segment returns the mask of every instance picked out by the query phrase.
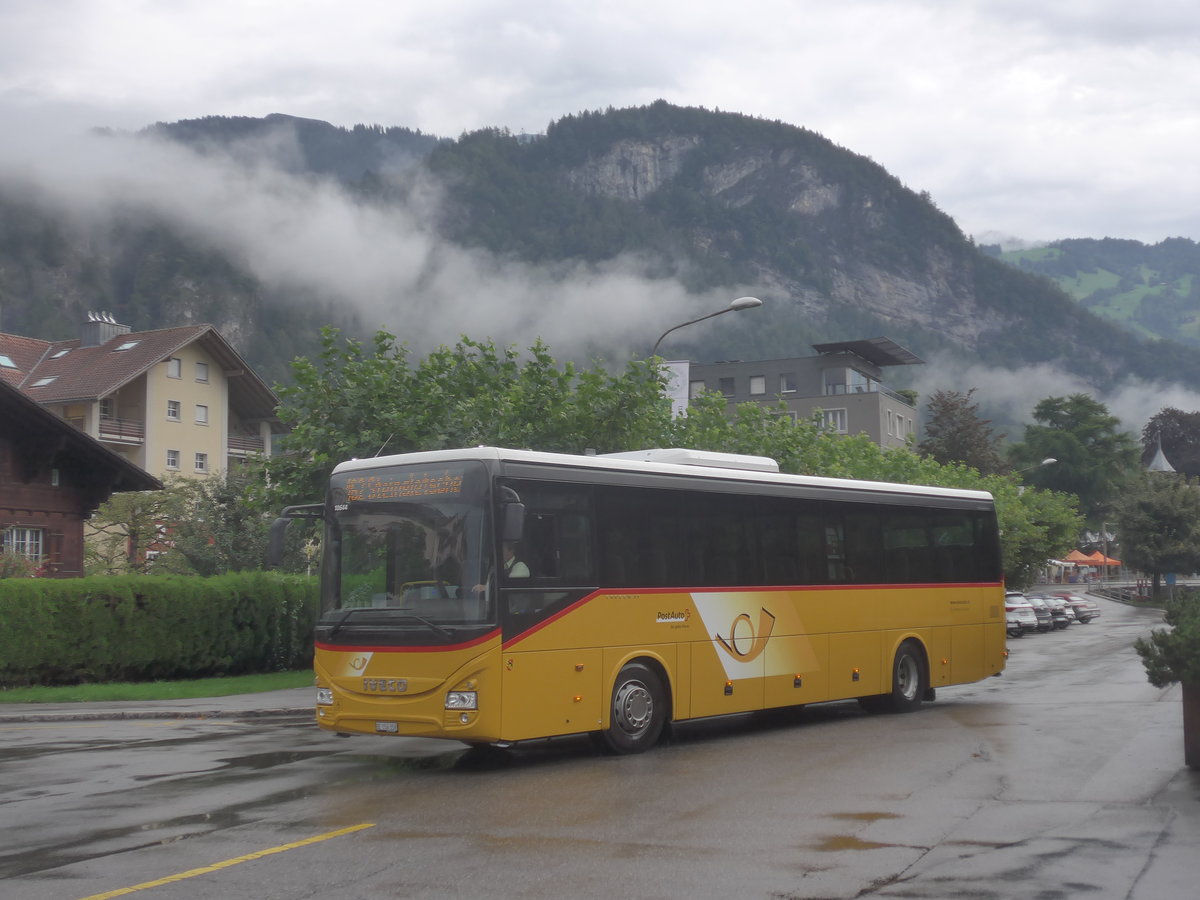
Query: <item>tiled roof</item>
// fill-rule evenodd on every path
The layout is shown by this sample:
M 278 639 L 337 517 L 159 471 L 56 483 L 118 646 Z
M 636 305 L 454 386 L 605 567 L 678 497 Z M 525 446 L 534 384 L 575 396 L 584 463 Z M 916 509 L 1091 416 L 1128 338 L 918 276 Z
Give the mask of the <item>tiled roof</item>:
M 274 417 L 278 398 L 211 325 L 195 325 L 116 335 L 98 346 L 83 347 L 80 340 L 50 342 L 0 333 L 0 355 L 10 357 L 20 374 L 14 378 L 12 368 L 0 366 L 0 377 L 40 404 L 98 400 L 109 395 L 189 344 L 198 342 L 230 376 L 230 403 L 243 417 L 268 419 Z
M 163 483 L 136 465 L 42 407 L 18 390 L 5 384 L 0 384 L 0 416 L 12 429 L 5 435 L 20 451 L 19 458 L 39 459 L 46 453 L 52 454 L 46 463 L 60 465 L 70 462 L 74 471 L 80 473 L 81 486 L 84 481 L 95 489 L 92 509 L 114 491 L 140 491 L 161 489 Z
M 0 357 L 5 357 L 0 362 L 0 379 L 11 385 L 19 387 L 27 372 L 31 371 L 45 354 L 50 342 L 14 335 L 0 334 Z M 6 365 L 11 361 L 13 366 Z

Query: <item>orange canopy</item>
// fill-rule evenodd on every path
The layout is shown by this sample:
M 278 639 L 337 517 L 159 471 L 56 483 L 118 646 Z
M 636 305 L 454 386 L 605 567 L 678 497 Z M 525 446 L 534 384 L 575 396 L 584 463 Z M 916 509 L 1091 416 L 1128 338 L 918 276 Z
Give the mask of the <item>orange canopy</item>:
M 1092 565 L 1115 566 L 1121 566 L 1121 561 L 1106 556 L 1098 550 L 1086 557 Z
M 1093 559 L 1074 548 L 1064 559 L 1063 561 L 1088 565 L 1095 564 Z

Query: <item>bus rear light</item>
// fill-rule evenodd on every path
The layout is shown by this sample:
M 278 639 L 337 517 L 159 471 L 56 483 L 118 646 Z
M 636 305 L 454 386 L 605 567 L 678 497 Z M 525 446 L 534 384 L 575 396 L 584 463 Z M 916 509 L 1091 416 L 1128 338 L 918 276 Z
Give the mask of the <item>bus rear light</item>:
M 334 701 L 333 698 L 333 692 L 331 688 L 321 687 L 316 688 L 316 706 L 332 706 Z
M 446 694 L 445 708 L 449 710 L 478 710 L 477 697 L 477 692 L 473 691 L 451 691 Z

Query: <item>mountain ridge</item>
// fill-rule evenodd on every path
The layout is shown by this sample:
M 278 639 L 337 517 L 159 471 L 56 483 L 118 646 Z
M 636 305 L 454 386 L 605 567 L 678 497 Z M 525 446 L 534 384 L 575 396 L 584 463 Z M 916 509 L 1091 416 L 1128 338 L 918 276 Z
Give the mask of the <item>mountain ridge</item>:
M 152 126 L 138 138 L 180 145 L 202 155 L 224 154 L 237 165 L 277 167 L 324 191 L 330 183 L 384 221 L 402 213 L 427 230 L 430 242 L 553 273 L 600 267 L 620 260 L 636 268 L 636 277 L 673 280 L 697 295 L 750 291 L 768 301 L 762 310 L 715 330 L 683 332 L 671 351 L 701 358 L 775 358 L 807 354 L 810 343 L 888 335 L 927 359 L 938 354 L 1006 368 L 1050 360 L 1101 390 L 1126 377 L 1200 384 L 1200 350 L 1172 341 L 1146 341 L 1087 311 L 1042 274 L 1021 271 L 978 248 L 926 194 L 913 191 L 879 165 L 804 128 L 738 114 L 656 103 L 643 107 L 568 115 L 550 124 L 544 137 L 516 136 L 503 129 L 483 129 L 449 141 L 403 128 L 340 127 L 278 114 L 261 120 L 214 117 Z M 106 308 L 137 329 L 182 323 L 206 315 L 267 378 L 284 379 L 289 356 L 314 353 L 316 329 L 327 321 L 361 336 L 368 315 L 327 285 L 273 285 L 241 259 L 172 221 L 135 208 L 83 230 L 7 181 L 0 183 L 0 296 L 5 330 L 51 338 L 88 308 Z M 418 322 L 433 306 L 398 298 L 399 321 Z M 420 264 L 437 265 L 436 245 Z

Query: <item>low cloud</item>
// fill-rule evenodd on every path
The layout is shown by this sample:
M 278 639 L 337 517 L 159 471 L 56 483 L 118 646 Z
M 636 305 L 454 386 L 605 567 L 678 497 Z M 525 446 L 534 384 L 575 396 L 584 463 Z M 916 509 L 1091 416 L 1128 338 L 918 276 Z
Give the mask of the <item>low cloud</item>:
M 913 387 L 919 392 L 922 405 L 937 390 L 975 391 L 973 401 L 978 403 L 982 415 L 996 423 L 1032 424 L 1035 405 L 1049 397 L 1063 397 L 1079 393 L 1089 395 L 1106 406 L 1111 414 L 1119 419 L 1123 429 L 1138 436 L 1148 420 L 1166 406 L 1188 411 L 1200 411 L 1200 392 L 1178 384 L 1152 383 L 1130 377 L 1109 392 L 1101 392 L 1078 376 L 1066 372 L 1051 364 L 1024 364 L 1018 370 L 1005 370 L 982 365 L 965 364 L 962 360 L 944 354 L 933 357 L 917 374 Z M 1021 440 L 1021 433 L 1008 433 L 1009 441 Z M 997 425 L 1002 432 L 1007 425 Z
M 646 353 L 659 332 L 686 317 L 727 304 L 733 293 L 692 294 L 675 278 L 645 278 L 643 261 L 631 255 L 598 265 L 572 264 L 536 266 L 444 242 L 434 230 L 440 196 L 436 184 L 419 184 L 406 207 L 380 207 L 360 202 L 335 183 L 292 175 L 270 164 L 246 165 L 246 155 L 199 154 L 170 142 L 120 135 L 78 137 L 37 145 L 26 138 L 0 152 L 0 180 L 32 185 L 42 199 L 86 229 L 101 227 L 120 211 L 145 210 L 176 228 L 186 238 L 220 251 L 275 291 L 319 297 L 354 309 L 367 327 L 388 329 L 416 351 L 455 341 L 460 334 L 526 346 L 540 336 L 561 357 L 602 351 Z M 294 151 L 283 138 L 267 156 L 278 158 Z

